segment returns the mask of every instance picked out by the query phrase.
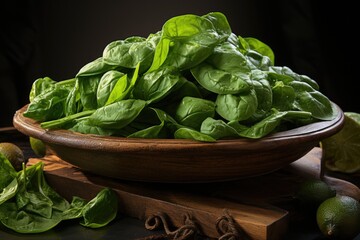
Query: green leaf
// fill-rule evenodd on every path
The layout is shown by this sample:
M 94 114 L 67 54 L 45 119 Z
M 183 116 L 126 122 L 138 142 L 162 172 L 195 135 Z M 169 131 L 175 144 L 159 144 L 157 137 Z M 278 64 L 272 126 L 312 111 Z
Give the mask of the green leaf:
M 276 84 L 272 87 L 273 99 L 273 107 L 279 110 L 280 111 L 284 111 L 288 110 L 293 109 L 295 100 L 295 92 L 294 88 L 288 85 L 286 85 L 281 81 L 279 81 L 275 83 Z
M 184 97 L 178 106 L 175 115 L 175 120 L 179 123 L 183 125 L 194 129 L 199 130 L 202 123 L 206 118 L 210 117 L 214 117 L 215 113 L 215 103 L 209 100 L 199 98 L 189 97 Z
M 65 116 L 68 116 L 74 114 L 78 112 L 82 109 L 80 92 L 79 91 L 79 86 L 78 79 L 76 79 L 76 82 L 74 86 L 69 93 L 68 97 L 66 99 L 64 108 L 64 112 Z
M 159 68 L 163 65 L 168 66 L 173 66 L 181 70 L 190 69 L 203 61 L 211 54 L 214 47 L 228 36 L 226 33 L 230 34 L 231 30 L 227 23 L 225 16 L 219 13 L 202 16 L 199 16 L 191 14 L 176 16 L 166 21 L 163 26 L 161 39 L 156 48 L 153 63 L 148 72 L 153 71 Z M 227 25 L 229 29 L 225 29 Z
M 224 121 L 219 119 L 217 120 L 209 117 L 205 119 L 202 123 L 201 127 L 200 132 L 210 136 L 214 138 L 214 139 L 231 138 L 235 138 L 239 136 L 237 130 L 232 127 L 224 122 Z
M 14 197 L 17 192 L 18 188 L 18 183 L 16 178 L 14 178 L 6 187 L 2 188 L 2 191 L 0 193 L 0 205 L 7 201 L 8 200 Z
M 114 220 L 117 215 L 118 207 L 118 202 L 116 192 L 109 188 L 103 188 L 96 196 L 96 197 L 89 201 L 84 207 L 82 211 L 83 220 L 79 223 L 86 227 L 93 228 L 97 228 L 102 227 Z
M 57 82 L 48 77 L 43 77 L 45 78 L 39 78 L 34 81 L 31 88 L 29 96 L 29 101 L 32 102 L 35 97 L 45 92 L 50 90 L 55 87 L 55 83 Z
M 148 104 L 155 103 L 159 101 L 169 94 L 171 91 L 181 79 L 181 75 L 177 72 L 172 69 L 174 68 L 165 68 L 144 74 L 137 82 L 134 88 L 133 93 L 134 98 L 139 99 L 145 100 Z
M 10 202 L 6 202 L 0 206 L 0 213 L 1 223 L 6 227 L 16 232 L 25 234 L 29 233 L 33 234 L 34 233 L 40 233 L 45 232 L 53 228 L 57 225 L 62 221 L 62 212 L 58 211 L 52 211 L 52 218 L 46 218 L 42 216 L 35 214 L 27 212 L 18 208 L 16 203 Z
M 249 91 L 250 87 L 249 83 L 244 79 L 244 75 L 233 74 L 229 72 L 219 69 L 214 68 L 213 66 L 205 62 L 190 70 L 194 77 L 200 85 L 209 91 L 219 94 L 236 94 L 242 92 Z
M 96 109 L 97 107 L 97 97 L 96 95 L 99 83 L 102 76 L 101 73 L 100 75 L 84 76 L 86 77 L 82 76 L 78 77 L 79 90 L 81 103 L 84 109 L 85 110 L 89 110 Z
M 179 128 L 179 129 L 175 131 L 174 136 L 177 139 L 188 139 L 205 142 L 214 142 L 217 140 L 210 136 L 195 130 L 188 128 Z
M 62 219 L 65 220 L 80 218 L 82 217 L 82 213 L 85 206 L 86 206 L 87 202 L 85 199 L 75 196 L 74 195 L 70 204 L 69 208 L 62 212 Z
M 286 116 L 287 112 L 282 112 L 274 111 L 272 114 L 260 121 L 250 127 L 244 130 L 242 125 L 238 132 L 240 136 L 248 138 L 258 139 L 263 137 L 269 134 L 275 130 L 280 124 L 284 117 Z M 236 129 L 237 127 L 235 126 L 239 123 L 232 122 L 228 124 Z
M 76 75 L 76 77 L 86 77 L 103 74 L 104 73 L 115 68 L 117 66 L 111 66 L 113 65 L 106 64 L 102 57 L 100 57 L 82 67 Z
M 296 92 L 295 102 L 294 104 L 296 108 L 302 111 L 311 112 L 312 116 L 317 119 L 324 120 L 332 120 L 337 114 L 328 98 L 320 92 L 315 90 L 311 86 L 304 82 L 295 81 L 290 83 L 290 86 L 292 86 Z
M 137 81 L 139 73 L 140 66 L 140 62 L 139 62 L 134 70 L 132 77 L 130 82 L 128 82 L 128 78 L 126 78 L 126 87 L 124 82 L 123 84 L 122 82 L 125 81 L 125 77 L 124 79 L 121 78 L 116 84 L 113 90 L 112 90 L 108 100 L 106 103 L 106 105 L 110 104 L 116 101 L 122 100 L 128 98 L 128 97 L 132 91 Z
M 93 114 L 89 116 L 88 120 L 91 125 L 101 127 L 103 128 L 120 129 L 127 125 L 135 119 L 146 105 L 146 102 L 142 100 L 128 99 L 126 100 L 122 100 L 106 106 L 100 108 L 96 110 Z
M 270 47 L 266 44 L 258 39 L 250 37 L 245 38 L 245 40 L 248 44 L 248 46 L 250 49 L 255 51 L 259 53 L 264 56 L 268 57 L 272 63 L 275 63 L 275 57 L 274 53 Z
M 99 83 L 97 90 L 97 106 L 100 107 L 111 104 L 119 99 L 120 101 L 124 96 L 123 97 L 125 90 L 128 86 L 128 79 L 127 74 L 122 73 L 114 70 L 105 73 L 102 77 Z
M 39 162 L 29 167 L 25 168 L 17 174 L 17 179 L 18 187 L 15 195 L 0 205 L 0 219 L 2 224 L 8 228 L 20 233 L 38 233 L 48 231 L 62 221 L 62 212 L 69 208 L 69 203 L 63 198 L 46 183 L 43 173 L 43 162 Z
M 15 177 L 16 179 L 17 174 L 16 170 L 15 170 L 10 161 L 6 158 L 4 154 L 0 153 L 0 189 L 4 189 L 5 188 L 12 182 Z
M 162 138 L 163 135 L 164 137 L 164 134 L 161 134 L 165 124 L 163 123 L 165 122 L 162 122 L 158 125 L 154 125 L 143 129 L 133 133 L 127 136 L 129 138 L 138 138 L 151 139 Z
M 153 44 L 145 38 L 136 36 L 132 36 L 124 40 L 119 40 L 112 42 L 106 46 L 103 52 L 103 58 L 104 62 L 110 65 L 114 65 L 123 67 L 128 68 L 135 68 L 141 62 L 141 72 L 148 69 L 152 63 L 153 58 L 155 50 Z
M 82 119 L 77 121 L 75 125 L 70 128 L 69 129 L 69 130 L 85 134 L 93 134 L 97 135 L 110 136 L 115 134 L 116 132 L 116 130 L 111 129 L 107 129 L 96 126 L 92 126 L 87 117 Z
M 51 90 L 44 92 L 41 94 L 36 96 L 33 100 L 29 105 L 27 109 L 23 114 L 23 116 L 34 119 L 34 120 L 42 122 L 42 121 L 46 121 L 61 118 L 64 114 L 64 104 L 69 94 L 69 89 L 61 88 L 55 88 Z
M 234 121 L 232 120 L 240 121 L 245 120 L 252 116 L 255 112 L 257 108 L 258 104 L 256 95 L 255 90 L 252 90 L 247 93 L 235 95 L 231 94 L 219 95 L 216 100 L 216 111 L 220 116 L 229 121 Z

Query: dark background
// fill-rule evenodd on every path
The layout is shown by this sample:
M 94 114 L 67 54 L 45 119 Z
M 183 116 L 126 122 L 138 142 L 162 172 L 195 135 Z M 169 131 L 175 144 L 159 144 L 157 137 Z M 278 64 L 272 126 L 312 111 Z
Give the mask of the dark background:
M 32 82 L 38 78 L 47 76 L 57 81 L 73 78 L 78 70 L 87 63 L 101 56 L 103 50 L 108 43 L 136 35 L 146 37 L 150 34 L 160 30 L 165 21 L 174 16 L 190 13 L 200 15 L 213 11 L 220 11 L 226 15 L 234 33 L 243 37 L 254 37 L 268 44 L 275 52 L 275 66 L 287 66 L 297 73 L 307 75 L 319 83 L 321 91 L 345 111 L 360 112 L 357 86 L 358 76 L 357 72 L 359 44 L 355 35 L 359 28 L 355 22 L 356 12 L 355 1 L 346 0 L 331 2 L 304 0 L 279 0 L 271 1 L 249 0 L 160 0 L 156 1 L 88 0 L 50 0 L 13 0 L 6 3 L 2 2 L 0 13 L 0 126 L 12 126 L 12 118 L 15 111 L 27 103 Z

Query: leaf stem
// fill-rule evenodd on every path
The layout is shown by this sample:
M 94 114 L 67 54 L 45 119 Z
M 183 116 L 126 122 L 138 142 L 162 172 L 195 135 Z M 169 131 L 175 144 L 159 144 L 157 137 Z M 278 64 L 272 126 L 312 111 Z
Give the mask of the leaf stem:
M 88 110 L 86 111 L 85 111 L 73 114 L 59 119 L 48 121 L 41 123 L 40 126 L 45 129 L 53 129 L 58 128 L 64 125 L 65 124 L 80 118 L 91 115 L 96 110 Z

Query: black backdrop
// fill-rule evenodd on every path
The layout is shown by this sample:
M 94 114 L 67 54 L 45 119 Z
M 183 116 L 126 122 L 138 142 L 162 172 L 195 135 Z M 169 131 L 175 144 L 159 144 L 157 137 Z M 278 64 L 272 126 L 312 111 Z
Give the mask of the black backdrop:
M 72 78 L 82 66 L 100 56 L 105 46 L 112 41 L 136 35 L 145 37 L 154 32 L 158 31 L 166 20 L 174 16 L 189 13 L 202 15 L 212 11 L 220 11 L 226 15 L 234 33 L 246 37 L 254 37 L 268 44 L 275 52 L 275 65 L 289 67 L 295 72 L 307 75 L 319 83 L 321 91 L 345 111 L 360 112 L 357 89 L 355 85 L 358 80 L 357 65 L 358 44 L 355 35 L 358 29 L 355 19 L 355 2 L 348 0 L 344 0 L 339 3 L 330 3 L 322 1 L 300 0 L 279 0 L 271 1 L 249 0 L 155 0 L 151 1 L 93 0 L 49 0 L 12 0 L 7 4 L 3 1 L 0 12 L 0 90 L 0 126 L 12 125 L 11 120 L 14 112 L 28 102 L 28 95 L 32 82 L 38 78 L 48 76 L 57 81 Z

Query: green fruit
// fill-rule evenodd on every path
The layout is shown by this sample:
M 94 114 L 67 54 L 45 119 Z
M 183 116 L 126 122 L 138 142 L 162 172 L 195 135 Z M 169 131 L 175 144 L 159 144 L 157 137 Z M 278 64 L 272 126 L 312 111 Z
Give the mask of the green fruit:
M 342 129 L 337 133 L 332 136 L 321 141 L 320 145 L 323 151 L 322 159 L 325 163 L 325 167 L 330 170 L 335 171 L 346 173 L 354 173 L 360 171 L 360 114 L 352 112 L 344 112 L 344 125 Z
M 300 184 L 299 188 L 296 194 L 296 197 L 302 205 L 310 210 L 316 210 L 321 203 L 327 199 L 336 196 L 336 192 L 333 188 L 323 181 L 316 179 L 308 179 Z
M 25 163 L 26 163 L 24 155 L 22 150 L 16 145 L 12 143 L 8 142 L 4 142 L 0 143 L 0 153 L 6 157 L 10 162 L 16 171 L 20 171 L 22 168 L 22 164 Z
M 320 230 L 324 235 L 331 238 L 342 239 L 352 239 L 356 237 L 360 232 L 360 203 L 355 199 L 351 197 L 347 196 L 340 196 L 340 195 L 328 199 L 321 203 L 317 210 L 316 217 L 317 223 Z
M 41 157 L 45 156 L 46 152 L 46 147 L 44 143 L 40 140 L 32 137 L 29 138 L 30 145 L 32 149 L 37 156 Z

